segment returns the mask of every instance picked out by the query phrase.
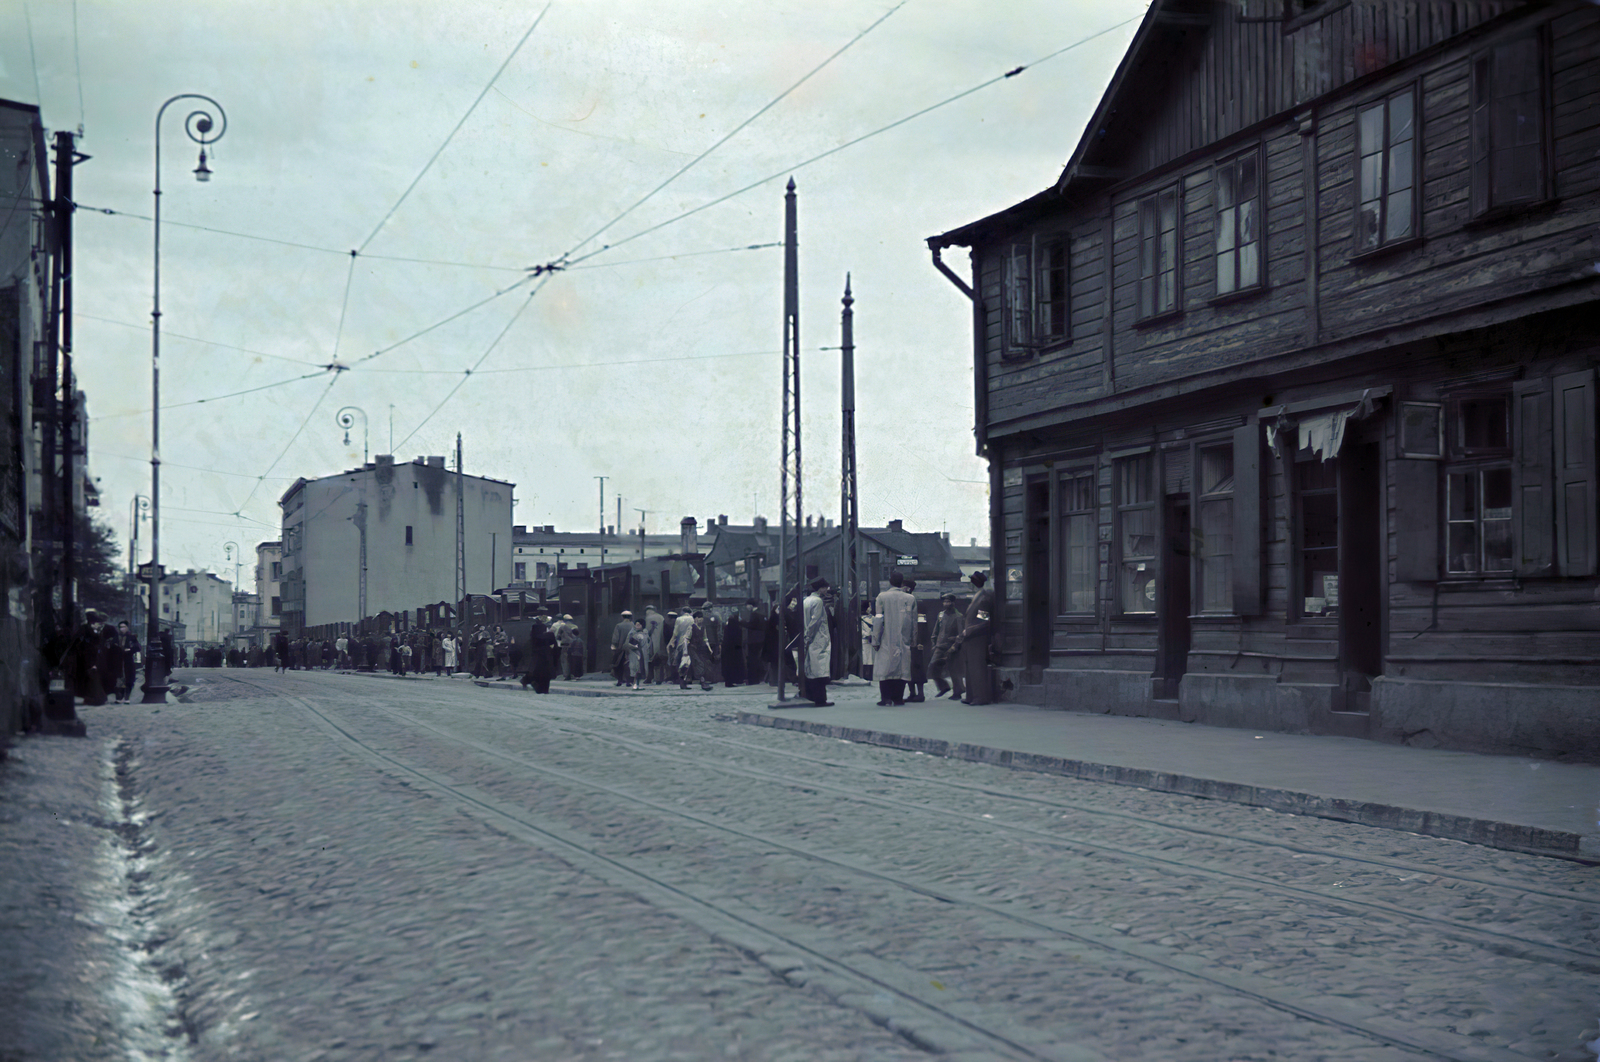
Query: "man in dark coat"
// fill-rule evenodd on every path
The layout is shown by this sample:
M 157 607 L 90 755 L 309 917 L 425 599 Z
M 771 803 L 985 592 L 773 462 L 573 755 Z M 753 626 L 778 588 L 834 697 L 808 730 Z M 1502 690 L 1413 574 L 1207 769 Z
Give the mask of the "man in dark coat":
M 946 593 L 941 596 L 942 610 L 935 625 L 933 651 L 930 663 L 930 674 L 937 687 L 936 698 L 952 692 L 955 699 L 963 699 L 965 692 L 963 678 L 959 662 L 955 657 L 959 649 L 959 640 L 965 616 L 956 608 L 955 594 Z
M 628 664 L 627 660 L 628 640 L 634 628 L 631 610 L 624 610 L 618 623 L 614 629 L 610 644 L 612 654 L 611 671 L 614 677 L 616 686 L 623 686 L 628 679 Z
M 745 652 L 744 627 L 738 609 L 729 614 L 724 630 L 721 649 L 721 665 L 724 684 L 729 687 L 743 685 L 745 681 Z
M 994 592 L 986 587 L 986 573 L 979 571 L 970 577 L 975 593 L 966 610 L 961 636 L 960 653 L 967 692 L 964 704 L 979 705 L 991 703 L 993 698 L 988 661 L 994 603 Z
M 106 688 L 112 681 L 113 668 L 120 673 L 120 655 L 111 643 L 111 633 L 96 610 L 88 610 L 85 614 L 85 621 L 74 634 L 72 645 L 72 690 L 87 705 L 104 705 L 107 699 Z
M 525 689 L 531 687 L 536 694 L 548 694 L 554 667 L 553 653 L 556 649 L 556 639 L 541 621 L 536 620 L 531 624 L 527 652 L 524 657 L 529 667 L 520 681 Z
M 749 621 L 745 628 L 745 682 L 751 685 L 762 683 L 765 678 L 767 661 L 766 652 L 766 637 L 767 621 L 760 604 L 757 600 L 751 599 L 748 603 L 750 607 Z

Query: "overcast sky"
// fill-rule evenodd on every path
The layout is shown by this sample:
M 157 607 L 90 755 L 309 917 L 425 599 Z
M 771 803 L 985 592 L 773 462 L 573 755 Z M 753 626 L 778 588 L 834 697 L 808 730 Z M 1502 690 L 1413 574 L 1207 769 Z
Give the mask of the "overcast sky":
M 371 453 L 402 458 L 449 453 L 461 432 L 468 472 L 516 482 L 515 522 L 571 530 L 596 527 L 602 474 L 609 524 L 622 497 L 624 525 L 670 532 L 683 516 L 778 519 L 782 250 L 728 250 L 781 241 L 785 177 L 799 186 L 805 510 L 837 519 L 840 436 L 838 353 L 839 299 L 848 270 L 855 290 L 861 521 L 986 540 L 986 464 L 973 455 L 970 303 L 933 268 L 923 240 L 1040 191 L 1058 176 L 1146 6 L 1133 0 L 910 0 L 892 3 L 555 0 L 513 55 L 545 5 L 523 2 L 31 0 L 0 13 L 0 97 L 41 104 L 47 130 L 83 128 L 76 186 L 76 362 L 90 408 L 91 471 L 100 480 L 105 518 L 126 537 L 130 500 L 149 489 L 151 223 L 152 185 L 155 112 L 170 95 L 203 92 L 226 108 L 227 132 L 211 151 L 212 182 L 200 185 L 179 102 L 162 124 L 162 561 L 169 566 L 231 573 L 223 548 L 277 538 L 278 498 L 295 477 L 323 477 L 361 462 L 360 420 L 345 446 L 337 412 L 356 405 L 369 416 Z M 1081 46 L 808 166 L 805 160 L 1097 33 Z M 636 210 L 618 216 L 848 43 L 845 51 Z M 612 247 L 538 285 L 525 268 Z M 410 337 L 521 281 L 523 285 L 414 339 Z M 679 216 L 770 176 L 774 179 L 679 220 Z

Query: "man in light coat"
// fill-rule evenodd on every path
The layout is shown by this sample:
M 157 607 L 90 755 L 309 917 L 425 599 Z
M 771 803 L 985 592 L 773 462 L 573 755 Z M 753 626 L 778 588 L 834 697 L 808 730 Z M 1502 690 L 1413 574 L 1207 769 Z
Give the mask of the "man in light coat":
M 809 595 L 804 599 L 802 613 L 802 630 L 804 651 L 801 659 L 804 695 L 818 706 L 830 706 L 833 702 L 826 700 L 826 688 L 831 668 L 831 633 L 825 595 L 828 584 L 824 578 L 818 577 L 811 582 Z
M 874 676 L 880 687 L 880 706 L 905 704 L 905 686 L 912 676 L 912 648 L 916 635 L 917 610 L 915 598 L 903 589 L 904 577 L 900 571 L 894 569 L 889 576 L 890 588 L 879 594 L 876 602 L 873 632 Z

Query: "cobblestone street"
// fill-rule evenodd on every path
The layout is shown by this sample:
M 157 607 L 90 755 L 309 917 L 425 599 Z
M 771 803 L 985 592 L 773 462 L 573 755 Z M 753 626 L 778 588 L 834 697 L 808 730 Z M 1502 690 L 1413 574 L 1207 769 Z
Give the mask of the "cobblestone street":
M 1600 895 L 1591 866 L 1457 842 L 735 724 L 733 714 L 771 701 L 767 688 L 732 696 L 679 691 L 545 696 L 457 681 L 324 673 L 216 670 L 184 673 L 186 704 L 84 708 L 90 740 L 26 739 L 0 773 L 0 855 L 26 871 L 5 880 L 0 944 L 11 956 L 0 1002 L 0 1059 L 914 1059 L 1183 1060 L 1187 1062 L 1593 1059 L 1600 1004 Z

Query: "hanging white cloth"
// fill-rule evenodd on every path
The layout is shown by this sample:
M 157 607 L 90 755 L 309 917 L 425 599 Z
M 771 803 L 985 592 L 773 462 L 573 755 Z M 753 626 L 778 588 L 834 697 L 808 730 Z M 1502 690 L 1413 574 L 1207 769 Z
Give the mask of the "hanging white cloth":
M 1308 417 L 1302 420 L 1298 427 L 1300 449 L 1309 449 L 1324 461 L 1337 456 L 1341 449 L 1347 423 L 1355 410 L 1347 410 Z

